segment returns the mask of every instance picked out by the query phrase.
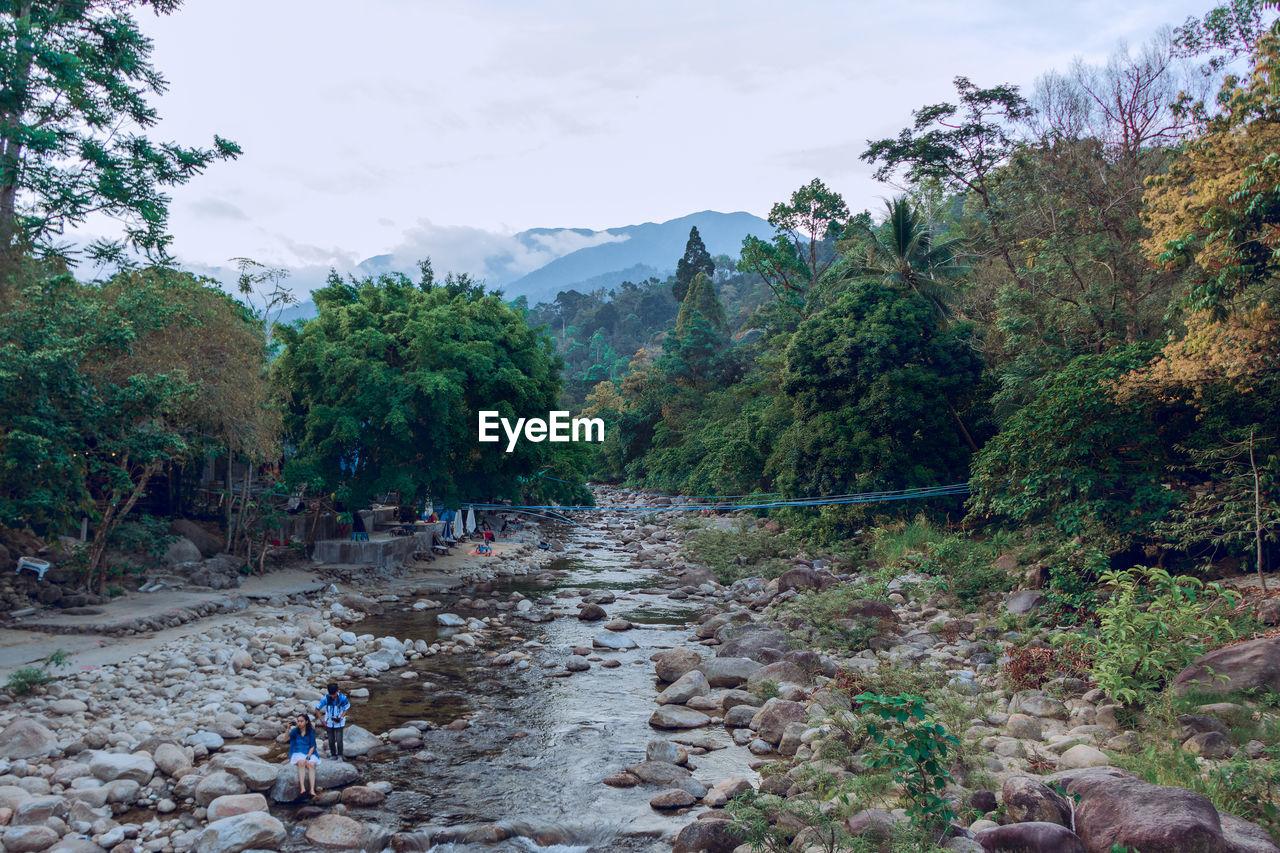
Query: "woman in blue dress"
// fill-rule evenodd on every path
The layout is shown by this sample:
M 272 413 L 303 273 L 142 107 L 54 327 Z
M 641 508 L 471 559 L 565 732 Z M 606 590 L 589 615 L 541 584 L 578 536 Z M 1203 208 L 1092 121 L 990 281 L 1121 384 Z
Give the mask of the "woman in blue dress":
M 302 794 L 316 795 L 316 767 L 320 760 L 317 748 L 317 741 L 315 731 L 308 716 L 301 714 L 296 717 L 296 724 L 289 732 L 289 749 L 290 763 L 297 766 L 299 788 Z M 310 791 L 307 787 L 304 772 L 309 779 Z

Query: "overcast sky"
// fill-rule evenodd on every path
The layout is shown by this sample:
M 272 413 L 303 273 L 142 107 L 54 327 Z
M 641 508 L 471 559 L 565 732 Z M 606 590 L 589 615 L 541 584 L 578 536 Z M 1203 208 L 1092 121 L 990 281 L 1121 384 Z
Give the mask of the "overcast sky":
M 190 0 L 169 18 L 141 17 L 171 91 L 156 103 L 164 119 L 154 137 L 204 145 L 217 133 L 239 142 L 245 154 L 175 190 L 172 217 L 176 253 L 188 263 L 218 265 L 237 255 L 292 267 L 346 267 L 373 254 L 433 255 L 437 269 L 465 269 L 486 253 L 510 249 L 508 234 L 532 227 L 605 228 L 678 217 L 702 209 L 761 214 L 813 177 L 820 177 L 856 209 L 877 208 L 888 192 L 858 159 L 867 139 L 891 135 L 909 122 L 911 108 L 949 98 L 953 76 L 967 75 L 980 85 L 1008 82 L 1030 88 L 1039 74 L 1079 57 L 1102 61 L 1122 39 L 1136 46 L 1161 28 L 1205 12 L 1211 0 L 999 0 L 884 2 L 598 2 L 379 0 Z M 530 257 L 529 268 L 551 259 Z

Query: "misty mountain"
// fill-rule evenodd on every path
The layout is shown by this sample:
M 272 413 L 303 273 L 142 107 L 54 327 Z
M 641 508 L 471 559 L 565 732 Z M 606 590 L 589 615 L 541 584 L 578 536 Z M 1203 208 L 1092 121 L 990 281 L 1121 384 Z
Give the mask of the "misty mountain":
M 683 253 L 690 229 L 696 226 L 710 254 L 738 256 L 743 238 L 749 234 L 767 239 L 774 231 L 766 221 L 747 212 L 724 213 L 705 211 L 660 223 L 646 223 L 599 231 L 577 228 L 534 228 L 483 245 L 489 251 L 454 271 L 467 272 L 484 280 L 488 290 L 501 289 L 508 300 L 525 295 L 531 305 L 552 300 L 559 291 L 574 289 L 584 293 L 600 288 L 612 288 L 627 280 L 637 282 L 671 274 Z M 398 270 L 416 278 L 417 268 L 408 258 L 432 254 L 425 247 L 414 246 L 364 259 L 353 271 L 357 275 L 375 275 Z M 315 317 L 315 305 L 309 300 L 284 310 L 279 321 L 285 323 Z M 435 270 L 440 277 L 457 262 L 438 262 Z M 538 265 L 530 271 L 529 260 L 535 259 Z

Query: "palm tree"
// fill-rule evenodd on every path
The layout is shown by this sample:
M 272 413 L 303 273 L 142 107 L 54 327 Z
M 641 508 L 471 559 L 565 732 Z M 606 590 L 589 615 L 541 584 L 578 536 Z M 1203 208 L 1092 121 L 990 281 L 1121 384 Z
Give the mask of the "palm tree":
M 875 276 L 890 286 L 909 289 L 929 303 L 943 320 L 951 315 L 950 307 L 955 295 L 949 281 L 967 271 L 967 267 L 955 262 L 958 239 L 936 242 L 928 223 L 912 205 L 906 196 L 899 196 L 886 203 L 887 217 L 879 228 L 871 229 L 865 257 L 854 261 L 847 274 L 857 276 Z

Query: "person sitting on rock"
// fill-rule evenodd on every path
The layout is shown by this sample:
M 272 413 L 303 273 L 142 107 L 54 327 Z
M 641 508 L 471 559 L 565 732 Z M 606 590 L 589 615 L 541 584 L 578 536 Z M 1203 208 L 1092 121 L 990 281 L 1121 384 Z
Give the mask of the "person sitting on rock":
M 301 794 L 316 795 L 316 767 L 320 762 L 315 731 L 307 715 L 299 714 L 296 719 L 296 725 L 288 732 L 290 763 L 297 766 L 298 782 Z M 310 784 L 309 791 L 307 783 L 308 779 Z
M 328 746 L 329 758 L 344 759 L 343 736 L 347 712 L 350 707 L 350 701 L 339 689 L 337 683 L 329 683 L 326 688 L 326 695 L 321 698 L 316 706 L 316 712 L 328 733 Z

